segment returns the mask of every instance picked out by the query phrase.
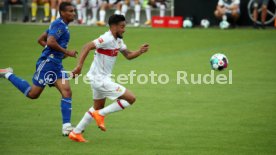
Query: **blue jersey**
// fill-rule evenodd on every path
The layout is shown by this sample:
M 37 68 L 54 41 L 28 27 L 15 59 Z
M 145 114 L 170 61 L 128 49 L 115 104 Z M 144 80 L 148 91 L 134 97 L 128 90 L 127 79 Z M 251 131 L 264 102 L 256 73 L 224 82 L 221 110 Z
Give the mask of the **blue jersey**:
M 36 64 L 36 72 L 34 73 L 33 80 L 33 84 L 35 85 L 43 88 L 47 84 L 51 86 L 54 84 L 57 79 L 66 78 L 67 78 L 67 75 L 63 74 L 63 71 L 62 60 L 64 56 L 63 52 L 57 51 L 55 50 L 47 46 L 46 46 Z M 61 47 L 66 49 L 67 48 L 70 37 L 68 26 L 61 18 L 59 18 L 52 23 L 49 28 L 46 32 L 49 36 L 53 36 Z
M 70 39 L 70 35 L 68 27 L 68 24 L 64 23 L 64 21 L 60 18 L 58 18 L 58 19 L 54 21 L 46 32 L 48 35 L 49 36 L 54 36 L 57 42 L 61 47 L 66 49 L 68 45 Z M 64 56 L 64 53 L 55 50 L 47 46 L 46 46 L 42 53 L 40 57 L 40 59 L 47 59 L 47 58 L 54 62 L 58 64 L 61 64 Z

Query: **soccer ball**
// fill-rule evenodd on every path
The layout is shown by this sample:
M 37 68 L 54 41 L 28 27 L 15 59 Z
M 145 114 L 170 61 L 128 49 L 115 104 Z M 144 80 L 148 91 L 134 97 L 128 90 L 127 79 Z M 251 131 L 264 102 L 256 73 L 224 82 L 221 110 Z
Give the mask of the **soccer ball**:
M 226 21 L 221 21 L 219 25 L 221 29 L 225 29 L 229 28 L 230 24 Z
M 224 54 L 218 53 L 216 54 L 214 54 L 211 58 L 210 60 L 211 66 L 212 69 L 215 70 L 221 71 L 225 69 L 226 67 L 227 69 L 228 64 L 228 60 L 226 56 Z
M 189 19 L 185 19 L 183 22 L 183 27 L 186 28 L 191 28 L 193 25 L 192 21 Z
M 201 26 L 205 28 L 208 28 L 210 26 L 210 22 L 206 19 L 202 19 L 201 22 Z

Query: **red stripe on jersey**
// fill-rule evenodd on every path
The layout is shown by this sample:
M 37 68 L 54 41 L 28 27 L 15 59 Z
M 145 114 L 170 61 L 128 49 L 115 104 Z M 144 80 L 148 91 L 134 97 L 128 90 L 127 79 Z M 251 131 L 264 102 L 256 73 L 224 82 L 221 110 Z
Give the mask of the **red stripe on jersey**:
M 120 49 L 109 50 L 111 49 L 103 49 L 99 48 L 101 49 L 97 49 L 97 52 L 101 54 L 109 56 L 114 57 L 118 55 L 118 50 Z
M 121 102 L 119 101 L 121 100 L 117 100 L 118 105 L 123 109 L 124 109 L 124 108 Z

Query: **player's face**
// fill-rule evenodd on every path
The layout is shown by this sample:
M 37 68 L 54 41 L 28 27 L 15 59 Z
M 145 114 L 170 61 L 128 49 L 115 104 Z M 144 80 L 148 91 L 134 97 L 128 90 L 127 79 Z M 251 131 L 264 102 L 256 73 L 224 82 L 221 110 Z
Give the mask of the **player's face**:
M 117 37 L 122 39 L 123 38 L 123 34 L 125 31 L 126 22 L 124 21 L 120 22 L 120 23 L 116 25 L 116 33 Z
M 66 11 L 61 12 L 63 13 L 63 17 L 67 19 L 66 20 L 69 22 L 72 22 L 74 20 L 75 16 L 76 15 L 75 10 L 73 6 L 67 6 L 66 9 Z

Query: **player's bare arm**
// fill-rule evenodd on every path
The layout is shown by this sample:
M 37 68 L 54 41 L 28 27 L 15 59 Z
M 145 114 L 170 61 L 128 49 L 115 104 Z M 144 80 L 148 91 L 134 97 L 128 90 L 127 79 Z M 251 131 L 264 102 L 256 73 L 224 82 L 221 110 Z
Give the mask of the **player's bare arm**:
M 139 50 L 135 51 L 130 51 L 127 49 L 120 52 L 124 55 L 124 57 L 129 60 L 130 60 L 135 58 L 139 56 L 148 51 L 149 47 L 149 45 L 147 44 L 143 44 L 140 48 Z
M 48 34 L 45 32 L 43 32 L 39 37 L 37 41 L 38 41 L 39 44 L 43 47 L 45 47 L 47 44 L 47 40 Z
M 73 71 L 72 70 L 73 77 L 77 77 L 76 76 L 81 74 L 81 69 L 82 71 L 83 64 L 86 58 L 90 51 L 96 49 L 96 47 L 94 43 L 92 42 L 88 42 L 90 43 L 85 44 L 79 57 L 79 60 L 77 65 Z
M 77 51 L 75 50 L 68 50 L 64 48 L 61 47 L 57 42 L 54 36 L 48 36 L 47 41 L 47 46 L 48 46 L 53 49 L 57 51 L 59 51 L 70 57 L 76 57 L 77 55 Z

